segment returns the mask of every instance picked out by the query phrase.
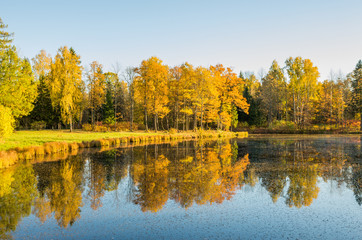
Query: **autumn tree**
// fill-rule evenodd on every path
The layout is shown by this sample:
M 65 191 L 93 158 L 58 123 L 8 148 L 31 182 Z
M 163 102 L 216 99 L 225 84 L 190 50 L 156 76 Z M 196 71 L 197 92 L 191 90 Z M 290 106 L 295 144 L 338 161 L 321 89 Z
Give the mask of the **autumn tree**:
M 249 105 L 245 99 L 242 94 L 242 90 L 243 80 L 236 75 L 236 74 L 232 72 L 231 68 L 225 68 L 220 64 L 218 65 L 210 67 L 214 79 L 214 83 L 217 89 L 218 93 L 218 99 L 219 103 L 218 110 L 218 129 L 222 129 L 224 125 L 226 129 L 231 126 L 231 113 L 233 104 L 239 108 L 242 112 L 248 113 Z
M 47 80 L 49 77 L 51 66 L 52 61 L 51 56 L 47 54 L 45 50 L 41 50 L 40 53 L 35 56 L 32 60 L 33 66 L 32 65 L 34 76 L 35 74 L 35 79 L 38 83 L 37 92 L 37 97 L 34 102 L 34 109 L 30 112 L 29 116 L 22 119 L 26 118 L 30 121 L 45 121 L 48 126 L 53 126 L 60 122 L 60 115 L 59 108 L 53 108 L 51 100 L 49 87 L 47 84 Z
M 183 115 L 183 130 L 189 130 L 189 121 L 190 115 L 191 117 L 193 113 L 192 106 L 192 101 L 194 94 L 194 90 L 193 86 L 195 79 L 195 71 L 194 66 L 186 62 L 186 63 L 182 64 L 181 67 L 181 78 L 180 80 L 182 85 L 181 90 L 181 102 L 180 111 Z
M 327 79 L 322 83 L 318 83 L 317 86 L 316 99 L 313 104 L 313 119 L 315 123 L 320 123 L 324 124 L 325 127 L 327 123 L 330 123 L 330 104 L 331 106 L 330 99 L 331 99 L 329 95 L 330 91 L 328 91 L 328 90 L 330 83 Z
M 218 102 L 216 101 L 218 94 L 217 87 L 212 83 L 213 79 L 210 70 L 206 68 L 202 67 L 197 67 L 195 70 L 194 92 L 193 96 L 194 96 L 193 104 L 194 106 L 194 129 L 198 128 L 197 127 L 197 122 L 198 116 L 200 119 L 200 128 L 203 129 L 205 124 L 203 124 L 205 117 L 207 111 L 209 120 L 212 116 L 212 113 L 216 113 L 216 110 L 218 106 Z
M 34 80 L 32 72 L 30 62 L 26 59 L 22 59 L 18 57 L 15 47 L 13 47 L 6 50 L 5 54 L 1 58 L 1 67 L 0 71 L 2 74 L 0 78 L 0 104 L 11 109 L 13 117 L 17 118 L 28 114 L 33 108 L 33 102 L 37 95 L 37 82 Z
M 167 106 L 168 100 L 167 92 L 168 94 L 168 87 L 167 83 L 168 77 L 168 66 L 162 64 L 162 60 L 161 60 L 156 57 L 152 57 L 147 60 L 142 61 L 141 65 L 135 70 L 138 75 L 136 79 L 136 89 L 138 97 L 143 100 L 144 114 L 144 118 L 145 122 L 146 130 L 148 130 L 148 125 L 147 114 L 152 113 L 154 117 L 154 128 L 157 132 L 158 126 L 158 119 L 164 117 L 169 111 Z
M 343 123 L 345 112 L 346 106 L 347 106 L 346 102 L 345 87 L 345 82 L 339 78 L 337 81 L 330 80 L 326 80 L 321 83 L 318 83 L 317 88 L 317 92 L 316 97 L 314 100 L 314 107 L 313 118 L 315 123 L 322 124 L 335 124 L 338 126 Z
M 0 17 L 0 48 L 2 51 L 5 47 L 9 47 L 13 40 L 12 37 L 13 37 L 13 33 L 10 33 L 6 31 L 7 25 L 3 23 L 2 19 Z
M 298 126 L 303 127 L 309 122 L 310 118 L 312 98 L 315 96 L 316 90 L 317 80 L 319 76 L 318 68 L 308 59 L 303 59 L 300 57 L 293 58 L 291 57 L 285 61 L 286 67 L 290 82 L 289 86 L 292 98 L 293 108 L 293 120 Z
M 33 103 L 37 95 L 37 83 L 34 79 L 30 63 L 27 59 L 19 57 L 15 46 L 10 45 L 12 41 L 11 34 L 6 31 L 7 26 L 0 20 L 0 95 L 0 118 L 7 121 L 0 121 L 0 139 L 2 136 L 9 135 L 13 130 L 13 122 L 18 118 L 27 115 L 33 108 Z
M 183 88 L 182 81 L 181 83 L 182 70 L 180 66 L 175 66 L 168 71 L 170 71 L 169 76 L 170 74 L 169 83 L 169 99 L 170 99 L 169 103 L 170 109 L 171 109 L 174 116 L 174 127 L 175 129 L 179 129 L 180 111 Z
M 88 79 L 89 97 L 91 112 L 91 118 L 92 124 L 93 126 L 95 122 L 95 118 L 99 119 L 99 116 L 95 116 L 98 112 L 98 111 L 105 102 L 106 98 L 106 81 L 104 73 L 103 75 L 102 65 L 95 61 L 93 61 L 90 65 L 90 70 L 87 75 Z
M 57 54 L 51 65 L 50 77 L 47 81 L 50 88 L 50 92 L 53 108 L 59 107 L 61 112 L 61 116 L 63 123 L 70 125 L 70 131 L 73 131 L 73 121 L 78 118 L 82 111 L 83 96 L 84 88 L 84 83 L 82 80 L 82 67 L 80 64 L 80 56 L 71 48 L 65 47 L 60 47 Z

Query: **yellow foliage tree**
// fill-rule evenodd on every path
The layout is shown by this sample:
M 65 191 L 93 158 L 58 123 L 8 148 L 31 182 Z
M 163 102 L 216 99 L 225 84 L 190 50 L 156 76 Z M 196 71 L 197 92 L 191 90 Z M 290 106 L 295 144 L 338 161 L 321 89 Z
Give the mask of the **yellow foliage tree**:
M 51 56 L 48 54 L 47 54 L 45 50 L 41 50 L 39 54 L 38 54 L 32 59 L 33 65 L 33 71 L 37 80 L 38 78 L 39 80 L 40 76 L 45 76 L 49 73 L 51 69 L 51 65 L 52 61 Z
M 30 64 L 28 60 L 24 58 L 20 58 L 15 47 L 10 45 L 12 41 L 11 34 L 5 31 L 6 26 L 2 21 L 0 17 L 0 105 L 1 109 L 0 113 L 2 120 L 9 120 L 7 121 L 0 121 L 0 139 L 5 134 L 7 135 L 13 131 L 13 125 L 14 119 L 28 115 L 33 109 L 33 103 L 37 96 L 37 83 L 34 79 Z
M 158 117 L 163 118 L 169 112 L 169 108 L 167 107 L 168 99 L 168 66 L 162 64 L 162 60 L 161 60 L 156 57 L 152 57 L 147 60 L 142 61 L 140 67 L 136 68 L 135 71 L 138 75 L 135 80 L 136 85 L 136 95 L 140 100 L 142 99 L 144 110 L 144 118 L 145 122 L 146 130 L 148 130 L 148 124 L 147 115 L 149 114 L 149 110 L 154 116 L 154 127 L 157 132 L 158 126 Z
M 231 120 L 232 118 L 231 113 L 233 104 L 246 113 L 248 113 L 249 105 L 245 99 L 242 94 L 242 85 L 244 84 L 243 80 L 233 73 L 231 68 L 225 68 L 220 64 L 215 66 L 211 66 L 210 69 L 212 73 L 214 79 L 214 83 L 218 92 L 218 107 L 219 105 L 218 114 L 218 129 L 222 129 L 224 124 L 226 130 L 231 126 Z
M 50 77 L 48 81 L 48 85 L 50 88 L 50 94 L 52 102 L 53 107 L 60 107 L 62 120 L 65 124 L 69 123 L 71 132 L 73 129 L 73 121 L 77 118 L 77 114 L 81 114 L 82 108 L 84 87 L 84 83 L 82 80 L 82 68 L 80 64 L 80 56 L 76 54 L 74 50 L 65 46 L 60 48 L 54 60 L 51 65 Z
M 0 106 L 0 138 L 5 137 L 6 137 L 12 134 L 13 130 L 13 126 L 15 121 L 12 115 L 10 108 L 5 107 L 1 105 Z
M 91 69 L 88 74 L 88 82 L 89 94 L 90 106 L 92 114 L 92 125 L 94 125 L 95 119 L 95 113 L 100 109 L 101 105 L 105 103 L 106 89 L 106 79 L 104 73 L 103 75 L 102 65 L 95 61 L 90 64 Z
M 296 124 L 301 127 L 304 127 L 306 123 L 310 120 L 311 116 L 311 111 L 312 99 L 315 97 L 317 84 L 317 80 L 319 76 L 318 68 L 308 59 L 302 59 L 301 57 L 291 58 L 291 57 L 285 61 L 286 64 L 287 72 L 289 76 L 290 80 L 289 86 L 292 97 L 293 107 L 293 119 Z

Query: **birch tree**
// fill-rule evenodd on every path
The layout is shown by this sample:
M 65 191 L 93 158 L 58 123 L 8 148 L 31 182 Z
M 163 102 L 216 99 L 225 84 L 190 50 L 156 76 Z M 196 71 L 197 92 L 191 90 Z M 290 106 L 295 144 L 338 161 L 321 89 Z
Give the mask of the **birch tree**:
M 63 123 L 70 125 L 70 131 L 74 130 L 73 129 L 73 124 L 74 120 L 78 117 L 77 113 L 78 114 L 82 111 L 82 107 L 84 87 L 84 83 L 82 80 L 82 67 L 80 64 L 80 56 L 76 54 L 74 50 L 65 46 L 60 48 L 51 65 L 50 77 L 48 81 L 49 81 L 50 93 L 51 98 L 53 107 L 59 107 L 61 111 L 61 116 Z

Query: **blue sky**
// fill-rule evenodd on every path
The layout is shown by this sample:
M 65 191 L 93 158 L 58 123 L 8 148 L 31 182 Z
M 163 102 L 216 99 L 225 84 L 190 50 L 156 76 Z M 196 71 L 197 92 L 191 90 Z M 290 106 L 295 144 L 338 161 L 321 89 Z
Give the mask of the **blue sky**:
M 362 1 L 358 0 L 270 1 L 271 0 L 237 1 L 226 0 L 222 1 L 205 0 L 163 1 L 154 0 L 144 1 L 112 1 L 108 0 L 98 1 L 67 1 L 36 1 L 0 0 L 0 16 L 8 26 L 8 30 L 15 33 L 15 44 L 23 57 L 33 58 L 42 48 L 54 56 L 59 46 L 71 46 L 80 54 L 84 65 L 96 60 L 105 66 L 105 70 L 110 70 L 117 62 L 123 67 L 139 65 L 142 60 L 152 56 L 158 56 L 167 64 L 173 66 L 187 61 L 194 65 L 206 66 L 219 63 L 233 67 L 235 71 L 253 71 L 257 73 L 261 68 L 268 69 L 275 58 L 283 66 L 286 58 L 300 56 L 311 59 L 320 70 L 322 80 L 328 77 L 331 70 L 347 73 L 353 70 L 358 60 L 362 58 Z

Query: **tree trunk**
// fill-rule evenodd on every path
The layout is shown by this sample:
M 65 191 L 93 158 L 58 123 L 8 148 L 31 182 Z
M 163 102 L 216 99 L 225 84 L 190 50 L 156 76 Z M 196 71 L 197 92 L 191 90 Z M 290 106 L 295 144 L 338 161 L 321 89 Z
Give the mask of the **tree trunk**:
M 200 122 L 201 120 L 200 124 L 200 127 L 202 131 L 203 129 L 203 107 L 201 110 L 201 114 L 200 119 L 201 117 Z
M 268 112 L 268 126 L 270 127 L 272 122 L 272 118 L 271 109 L 269 109 Z
M 115 124 L 115 131 L 117 128 L 117 105 L 116 98 L 116 94 L 115 92 L 114 105 L 114 110 Z
M 148 131 L 148 126 L 147 111 L 147 107 L 145 107 L 144 112 L 144 116 L 145 114 L 144 118 L 145 130 Z
M 130 119 L 130 131 L 133 131 L 133 116 L 134 118 L 133 114 L 134 116 L 133 102 L 132 100 L 131 104 L 131 108 Z
M 79 122 L 78 126 L 81 130 L 82 127 L 83 113 L 84 110 L 82 110 L 79 115 Z
M 296 122 L 296 107 L 295 104 L 296 106 L 295 101 L 295 93 L 293 90 L 293 120 L 295 124 Z
M 91 112 L 92 118 L 91 116 L 92 120 L 92 125 L 94 128 L 94 109 L 92 106 Z
M 286 93 L 285 106 L 285 118 L 287 123 L 288 119 L 288 110 L 287 112 L 288 104 L 288 97 Z
M 183 127 L 183 131 L 187 130 L 186 129 L 186 112 L 184 115 Z
M 175 129 L 179 130 L 178 129 L 178 123 L 179 119 L 177 118 L 179 118 L 178 113 L 178 103 L 176 103 L 176 114 Z
M 148 110 L 147 107 L 147 97 L 145 94 L 144 99 L 144 118 L 145 130 L 148 131 L 148 124 L 147 113 L 148 115 L 147 110 Z M 147 94 L 147 93 L 148 92 L 144 93 Z
M 157 119 L 158 117 L 157 112 L 154 116 L 154 128 L 157 133 Z
M 73 125 L 72 116 L 70 113 L 70 120 L 69 118 L 70 126 L 70 132 L 74 131 L 73 130 Z
M 330 124 L 332 125 L 333 110 L 333 107 L 332 109 L 333 105 L 333 98 L 332 91 L 332 87 L 331 85 L 330 94 Z
M 194 124 L 193 129 L 196 130 L 197 128 L 197 108 L 195 108 L 194 115 Z

